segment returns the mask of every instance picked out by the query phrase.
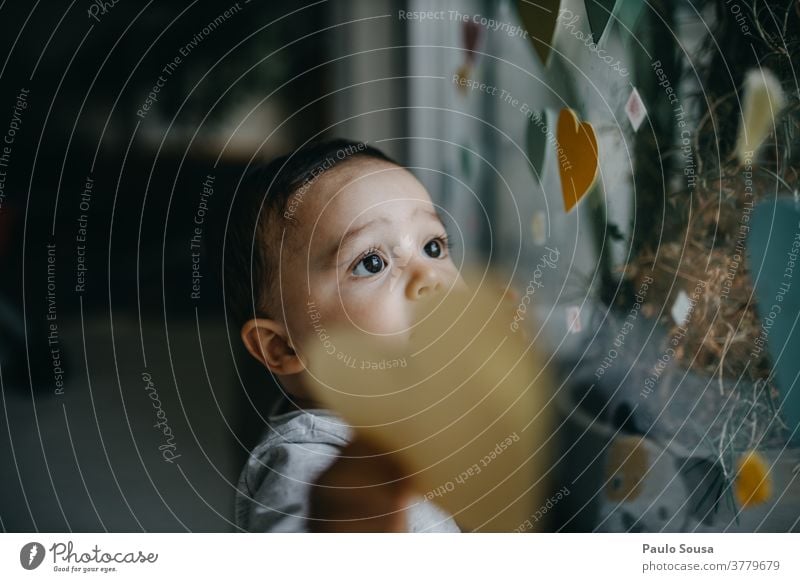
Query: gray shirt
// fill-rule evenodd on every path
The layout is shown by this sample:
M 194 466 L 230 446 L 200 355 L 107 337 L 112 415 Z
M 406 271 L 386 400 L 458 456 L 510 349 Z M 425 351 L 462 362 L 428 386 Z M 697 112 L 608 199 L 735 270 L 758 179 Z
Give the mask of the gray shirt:
M 261 441 L 254 449 L 240 476 L 235 503 L 235 524 L 243 530 L 261 532 L 307 532 L 310 489 L 316 478 L 334 462 L 341 449 L 351 441 L 352 429 L 338 417 L 325 409 L 297 410 L 269 417 L 268 428 Z M 406 515 L 409 532 L 460 532 L 459 528 L 450 516 L 434 504 L 418 497 L 408 509 Z

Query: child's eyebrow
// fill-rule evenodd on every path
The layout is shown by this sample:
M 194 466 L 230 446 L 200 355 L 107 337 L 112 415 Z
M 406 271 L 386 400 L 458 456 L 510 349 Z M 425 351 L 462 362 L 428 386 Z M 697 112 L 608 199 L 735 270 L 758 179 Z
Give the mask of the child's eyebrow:
M 356 228 L 347 231 L 340 240 L 337 248 L 344 248 L 347 243 L 352 239 L 356 237 L 365 230 L 377 223 L 386 224 L 391 224 L 392 221 L 387 217 L 381 216 L 373 219 Z
M 334 242 L 322 256 L 323 264 L 329 264 L 334 261 L 337 255 L 340 251 L 349 241 L 377 223 L 386 224 L 391 224 L 392 221 L 389 218 L 381 216 L 373 219 L 356 228 L 348 230 L 339 240 Z
M 441 218 L 438 213 L 434 208 L 424 207 L 416 207 L 414 211 L 412 212 L 412 216 L 415 216 L 421 212 L 425 214 L 439 222 L 441 222 Z
M 328 264 L 335 259 L 340 250 L 352 239 L 356 237 L 364 231 L 377 223 L 388 225 L 394 221 L 386 216 L 380 216 L 370 220 L 362 225 L 346 232 L 339 241 L 332 244 L 326 253 L 322 254 L 324 263 Z M 441 223 L 441 220 L 437 212 L 433 208 L 417 206 L 411 213 L 411 218 L 421 213 Z

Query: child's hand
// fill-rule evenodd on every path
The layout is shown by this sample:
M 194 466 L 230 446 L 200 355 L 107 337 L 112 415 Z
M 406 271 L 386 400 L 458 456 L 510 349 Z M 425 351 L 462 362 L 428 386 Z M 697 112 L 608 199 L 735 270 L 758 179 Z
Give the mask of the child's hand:
M 407 530 L 405 508 L 409 504 L 411 493 L 407 480 L 402 480 L 399 468 L 385 456 L 374 456 L 380 453 L 362 441 L 356 440 L 341 451 L 339 458 L 319 478 L 312 488 L 310 504 L 310 530 L 317 532 L 403 532 Z

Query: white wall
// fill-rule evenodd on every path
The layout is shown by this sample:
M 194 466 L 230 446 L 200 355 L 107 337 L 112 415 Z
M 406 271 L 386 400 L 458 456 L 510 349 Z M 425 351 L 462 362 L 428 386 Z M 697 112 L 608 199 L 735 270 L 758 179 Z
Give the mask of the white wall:
M 557 24 L 554 53 L 548 69 L 543 67 L 527 39 L 501 31 L 484 30 L 481 56 L 472 78 L 498 88 L 494 96 L 476 91 L 464 98 L 450 80 L 463 60 L 460 22 L 451 20 L 448 13 L 446 20 L 408 24 L 409 44 L 418 46 L 410 50 L 409 73 L 437 77 L 433 79 L 413 78 L 410 82 L 410 101 L 417 109 L 409 122 L 414 136 L 443 140 L 418 143 L 411 152 L 413 163 L 453 171 L 454 178 L 430 176 L 425 183 L 440 196 L 471 236 L 464 249 L 468 258 L 478 250 L 475 228 L 484 220 L 478 199 L 495 210 L 491 222 L 494 243 L 492 261 L 509 269 L 522 294 L 544 251 L 544 245 L 534 244 L 530 224 L 535 212 L 545 212 L 547 245 L 561 251 L 557 271 L 548 273 L 545 287 L 536 291 L 539 305 L 549 314 L 551 303 L 560 307 L 552 312 L 548 327 L 558 339 L 566 329 L 563 306 L 583 304 L 598 264 L 592 217 L 599 209 L 587 199 L 568 215 L 564 211 L 555 156 L 551 151 L 542 183 L 534 177 L 525 156 L 528 119 L 522 109 L 522 102 L 537 110 L 550 107 L 555 114 L 565 105 L 578 109 L 596 127 L 601 155 L 601 182 L 606 196 L 598 200 L 624 233 L 631 219 L 631 128 L 624 112 L 633 76 L 622 77 L 562 26 Z M 410 1 L 413 10 L 457 10 L 462 13 L 484 15 L 513 26 L 519 24 L 513 2 L 439 1 Z M 459 162 L 459 146 L 468 146 L 497 166 L 497 174 L 475 157 L 479 171 L 466 177 Z M 604 49 L 631 71 L 627 48 L 612 34 Z M 581 0 L 565 0 L 561 5 L 581 17 L 575 27 L 590 32 Z M 613 252 L 617 263 L 625 258 L 626 245 L 617 245 Z M 502 89 L 519 101 L 516 106 L 502 99 Z M 476 193 L 457 185 L 457 179 L 463 179 Z M 586 308 L 581 315 L 586 328 L 589 313 Z

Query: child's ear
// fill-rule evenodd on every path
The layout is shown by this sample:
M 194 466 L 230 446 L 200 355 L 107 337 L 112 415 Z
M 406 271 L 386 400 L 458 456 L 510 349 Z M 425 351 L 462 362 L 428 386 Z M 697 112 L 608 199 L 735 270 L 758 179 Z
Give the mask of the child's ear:
M 250 354 L 275 374 L 282 375 L 289 375 L 301 372 L 304 367 L 288 339 L 288 335 L 284 326 L 274 320 L 263 318 L 256 318 L 246 321 L 241 330 L 241 337 L 244 344 Z

